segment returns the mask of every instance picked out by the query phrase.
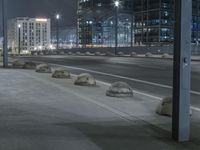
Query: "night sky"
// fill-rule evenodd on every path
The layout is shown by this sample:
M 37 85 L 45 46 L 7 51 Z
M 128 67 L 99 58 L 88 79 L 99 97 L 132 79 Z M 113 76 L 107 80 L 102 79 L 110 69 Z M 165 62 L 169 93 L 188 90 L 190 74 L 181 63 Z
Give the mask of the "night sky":
M 7 3 L 8 18 L 21 17 L 50 17 L 48 18 L 54 19 L 54 17 L 56 13 L 60 13 L 62 15 L 61 26 L 65 27 L 66 26 L 75 26 L 76 22 L 76 10 L 77 0 L 4 0 L 8 2 Z M 52 19 L 52 26 L 54 26 L 54 23 Z M 1 7 L 0 9 L 1 11 Z M 1 18 L 0 20 L 1 22 Z

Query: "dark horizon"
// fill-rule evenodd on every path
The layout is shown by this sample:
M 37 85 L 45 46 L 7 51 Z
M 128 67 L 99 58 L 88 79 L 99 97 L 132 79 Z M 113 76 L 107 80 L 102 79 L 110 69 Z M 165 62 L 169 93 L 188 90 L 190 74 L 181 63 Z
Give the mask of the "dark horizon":
M 68 27 L 76 26 L 76 7 L 77 2 L 73 0 L 58 0 L 60 1 L 54 0 L 19 0 L 15 1 L 11 0 L 7 0 L 7 18 L 9 19 L 17 17 L 47 17 L 51 19 L 52 23 L 52 27 L 54 27 L 54 17 L 56 13 L 60 13 L 62 17 L 61 23 L 61 26 L 70 26 Z M 0 17 L 1 18 L 0 21 L 1 25 L 0 26 L 2 31 L 2 23 L 1 19 L 3 19 Z M 1 11 L 0 13 L 1 16 Z

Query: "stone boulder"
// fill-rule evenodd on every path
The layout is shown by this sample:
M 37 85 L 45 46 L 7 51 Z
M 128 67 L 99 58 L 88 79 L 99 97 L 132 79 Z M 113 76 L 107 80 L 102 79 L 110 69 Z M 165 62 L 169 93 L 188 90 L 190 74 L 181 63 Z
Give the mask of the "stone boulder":
M 61 50 L 60 55 L 65 55 L 65 53 L 66 52 L 62 51 Z
M 106 53 L 100 53 L 100 56 L 106 56 Z
M 160 115 L 171 116 L 172 116 L 172 108 L 173 110 L 172 105 L 172 97 L 165 97 L 158 106 L 156 110 L 156 113 Z
M 118 52 L 119 57 L 120 56 L 124 56 L 125 54 L 122 52 Z
M 132 57 L 136 57 L 137 55 L 137 53 L 136 52 L 132 52 L 131 55 Z
M 66 54 L 71 55 L 72 55 L 72 52 L 69 52 Z
M 94 56 L 94 54 L 88 51 L 85 53 L 85 55 L 90 56 Z
M 95 76 L 90 75 L 92 74 L 87 73 L 83 73 L 79 75 L 78 75 L 74 83 L 75 85 L 86 86 L 95 86 L 96 85 L 96 81 L 94 77 Z
M 12 65 L 14 68 L 18 68 L 22 69 L 25 63 L 22 61 L 18 60 L 14 60 L 12 64 Z
M 145 54 L 145 57 L 152 57 L 153 55 L 153 54 L 149 52 Z
M 70 72 L 63 68 L 59 68 L 55 70 L 52 75 L 52 78 L 58 78 L 65 79 L 66 77 L 66 79 L 70 78 L 71 74 L 70 76 Z
M 42 51 L 37 53 L 39 54 L 37 55 L 43 56 L 44 55 Z
M 162 56 L 162 58 L 170 58 L 170 55 L 168 53 L 164 53 Z
M 81 55 L 81 52 L 78 51 L 77 53 L 76 51 L 76 55 Z
M 96 57 L 97 56 L 101 56 L 102 54 L 99 52 L 95 52 Z
M 36 67 L 36 63 L 35 63 L 31 61 L 27 62 L 25 62 L 23 66 L 23 69 L 35 69 Z
M 36 72 L 41 73 L 52 73 L 52 68 L 47 64 L 41 64 L 37 66 L 36 67 Z
M 167 97 L 163 98 L 163 99 L 159 105 L 157 106 L 156 113 L 160 115 L 172 117 L 173 108 L 172 97 Z M 190 115 L 192 115 L 192 109 L 190 109 Z
M 106 56 L 112 56 L 110 57 L 115 56 L 115 54 L 110 52 L 108 52 L 107 51 Z
M 131 87 L 131 86 L 124 82 L 116 82 L 112 84 L 109 88 L 106 93 L 107 96 L 116 97 L 132 97 L 133 95 L 133 91 Z

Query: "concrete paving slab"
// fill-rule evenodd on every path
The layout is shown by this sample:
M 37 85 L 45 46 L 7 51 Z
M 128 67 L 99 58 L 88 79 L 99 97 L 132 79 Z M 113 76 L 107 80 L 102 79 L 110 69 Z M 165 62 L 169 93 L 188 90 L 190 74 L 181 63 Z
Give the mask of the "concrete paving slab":
M 21 70 L 1 69 L 0 72 L 0 143 L 0 149 L 5 150 L 61 150 L 65 149 L 70 150 L 134 150 L 132 149 L 143 150 L 149 149 L 156 150 L 196 150 L 200 148 L 199 142 L 200 138 L 197 134 L 193 134 L 191 142 L 183 143 L 177 143 L 171 140 L 170 133 L 170 125 L 171 119 L 167 117 L 162 117 L 155 114 L 155 106 L 159 103 L 156 100 L 137 94 L 132 98 L 117 98 L 107 97 L 105 94 L 107 86 L 99 83 L 96 87 L 87 87 L 75 86 L 72 79 L 55 79 L 51 78 L 51 74 L 38 74 L 31 70 Z M 192 127 L 195 127 L 195 130 L 200 129 L 198 119 L 199 113 L 195 112 L 194 119 Z

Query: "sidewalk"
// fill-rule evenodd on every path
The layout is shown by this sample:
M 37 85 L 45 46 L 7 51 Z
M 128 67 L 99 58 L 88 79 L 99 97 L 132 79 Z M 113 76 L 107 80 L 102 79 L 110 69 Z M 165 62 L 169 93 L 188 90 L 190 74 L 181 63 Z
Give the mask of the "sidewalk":
M 0 134 L 0 149 L 3 150 L 148 150 L 195 150 L 200 149 L 199 120 L 200 122 L 199 112 L 194 112 L 192 119 L 192 138 L 190 142 L 180 144 L 171 140 L 170 130 L 171 118 L 159 116 L 155 113 L 155 108 L 159 102 L 157 100 L 137 94 L 132 98 L 124 98 L 126 99 L 106 97 L 105 92 L 108 87 L 106 85 L 99 82 L 97 87 L 81 87 L 73 85 L 73 79 L 66 80 L 52 79 L 50 74 L 39 74 L 31 70 L 0 69 Z

